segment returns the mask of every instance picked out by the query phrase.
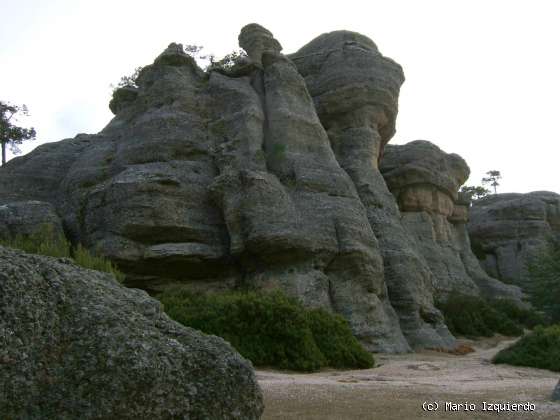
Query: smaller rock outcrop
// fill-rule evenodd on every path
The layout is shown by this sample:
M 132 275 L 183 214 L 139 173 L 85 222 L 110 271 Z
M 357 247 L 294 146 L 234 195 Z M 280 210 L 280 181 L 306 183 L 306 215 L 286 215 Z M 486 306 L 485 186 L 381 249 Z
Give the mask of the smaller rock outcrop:
M 254 376 L 251 364 L 234 351 L 230 345 L 220 338 L 206 335 L 172 321 L 163 313 L 161 304 L 142 291 L 123 287 L 110 275 L 77 267 L 69 260 L 30 255 L 0 246 L 0 377 L 0 410 L 2 418 L 11 419 L 169 419 L 174 418 L 259 419 L 263 409 L 262 396 Z
M 483 271 L 471 250 L 469 238 L 465 227 L 469 216 L 469 200 L 457 191 L 468 177 L 470 170 L 465 161 L 459 155 L 446 153 L 432 143 L 422 140 L 418 140 L 402 145 L 387 145 L 380 166 L 381 171 L 401 210 L 402 221 L 408 231 L 416 240 L 416 246 L 427 262 L 433 275 L 432 280 L 436 295 L 439 299 L 446 299 L 449 294 L 456 292 L 469 295 L 480 295 L 490 298 L 509 298 L 520 302 L 522 294 L 518 288 L 504 284 L 489 276 Z
M 514 193 L 491 195 L 473 202 L 468 229 L 473 245 L 474 250 L 488 274 L 509 283 L 517 284 L 523 288 L 527 286 L 527 264 L 535 257 L 542 253 L 551 241 L 560 241 L 560 195 L 552 192 L 539 191 L 525 194 Z

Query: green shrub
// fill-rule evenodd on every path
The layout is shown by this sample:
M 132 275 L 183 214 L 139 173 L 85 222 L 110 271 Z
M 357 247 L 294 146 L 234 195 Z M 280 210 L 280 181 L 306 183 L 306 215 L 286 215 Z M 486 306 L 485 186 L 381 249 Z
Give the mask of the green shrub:
M 31 253 L 55 257 L 61 258 L 66 257 L 70 257 L 70 246 L 67 240 L 62 236 L 56 235 L 52 225 L 45 224 L 39 228 L 36 232 L 30 235 L 17 235 L 13 238 L 0 240 L 0 244 L 7 247 L 18 249 L 26 252 Z
M 299 302 L 280 293 L 235 292 L 215 294 L 195 294 L 183 289 L 170 289 L 158 296 L 170 317 L 183 324 L 210 334 L 218 335 L 230 342 L 237 351 L 256 365 L 303 371 L 315 371 L 325 366 L 356 368 L 369 367 L 373 366 L 373 358 L 361 346 L 353 336 L 347 323 L 341 318 L 321 310 L 308 310 Z
M 307 310 L 307 312 L 310 328 L 316 343 L 326 359 L 326 365 L 336 368 L 362 368 L 366 369 L 374 366 L 374 360 L 372 354 L 365 350 L 353 335 L 349 327 L 347 322 L 341 315 L 329 313 L 322 309 Z
M 80 243 L 76 248 L 72 250 L 72 256 L 76 264 L 85 268 L 109 273 L 114 275 L 119 282 L 123 282 L 126 276 L 120 271 L 115 266 L 109 259 L 92 253 L 85 248 Z
M 552 323 L 560 323 L 560 245 L 552 243 L 550 247 L 528 264 L 529 284 L 528 289 L 531 299 L 531 303 L 538 309 L 543 311 L 548 319 Z
M 451 332 L 455 335 L 459 335 L 475 337 L 482 336 L 490 337 L 495 333 L 511 336 L 518 336 L 523 334 L 523 328 L 518 324 L 508 317 L 506 313 L 500 311 L 498 307 L 494 307 L 482 298 L 457 294 L 452 294 L 446 302 L 438 302 L 437 305 L 444 315 L 446 324 Z
M 547 327 L 539 326 L 531 333 L 525 336 L 511 346 L 499 352 L 492 361 L 497 364 L 501 363 L 519 366 L 531 367 L 545 369 L 560 372 L 560 324 Z
M 35 233 L 28 235 L 18 235 L 11 239 L 0 240 L 0 244 L 7 247 L 21 250 L 29 253 L 61 258 L 72 258 L 76 264 L 85 268 L 106 272 L 114 275 L 119 282 L 124 281 L 124 274 L 117 269 L 109 259 L 93 254 L 79 244 L 76 248 L 72 248 L 64 236 L 54 234 L 52 225 L 44 225 Z
M 489 302 L 494 309 L 504 314 L 509 318 L 518 324 L 530 329 L 531 329 L 538 325 L 546 325 L 546 320 L 544 316 L 534 310 L 521 308 L 514 302 L 508 299 L 497 299 Z

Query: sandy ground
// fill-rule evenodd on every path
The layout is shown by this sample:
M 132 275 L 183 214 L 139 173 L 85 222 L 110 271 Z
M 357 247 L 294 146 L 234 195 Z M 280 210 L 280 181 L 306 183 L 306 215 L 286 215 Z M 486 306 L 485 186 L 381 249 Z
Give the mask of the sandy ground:
M 377 367 L 369 370 L 342 371 L 330 370 L 312 374 L 284 373 L 273 371 L 258 370 L 257 376 L 265 397 L 264 419 L 437 419 L 484 419 L 488 418 L 509 419 L 560 419 L 560 403 L 551 403 L 549 398 L 560 376 L 550 371 L 491 364 L 490 359 L 501 349 L 514 341 L 499 337 L 475 342 L 463 340 L 477 351 L 461 357 L 432 351 L 401 355 L 376 355 Z M 534 403 L 534 411 L 505 412 L 483 411 L 484 401 L 506 403 Z M 474 411 L 466 411 L 462 406 L 458 412 L 445 407 L 446 402 L 458 404 L 475 404 Z M 433 403 L 430 407 L 423 403 Z

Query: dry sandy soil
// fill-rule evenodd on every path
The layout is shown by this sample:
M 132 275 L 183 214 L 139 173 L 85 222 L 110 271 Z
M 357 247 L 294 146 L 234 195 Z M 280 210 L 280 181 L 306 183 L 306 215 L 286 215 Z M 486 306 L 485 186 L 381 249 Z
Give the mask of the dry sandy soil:
M 377 367 L 369 370 L 342 371 L 330 370 L 312 374 L 285 373 L 259 370 L 257 375 L 265 397 L 264 419 L 379 419 L 383 420 L 400 419 L 511 419 L 560 419 L 560 404 L 548 401 L 560 375 L 551 371 L 491 364 L 490 359 L 501 349 L 514 341 L 498 337 L 480 341 L 462 341 L 477 349 L 474 353 L 458 356 L 432 351 L 401 355 L 378 355 L 376 359 Z M 508 412 L 483 411 L 483 401 L 489 402 L 532 403 L 535 407 L 534 411 Z M 445 409 L 445 402 L 476 404 L 475 411 L 450 411 Z M 436 411 L 424 411 L 423 403 L 439 403 Z

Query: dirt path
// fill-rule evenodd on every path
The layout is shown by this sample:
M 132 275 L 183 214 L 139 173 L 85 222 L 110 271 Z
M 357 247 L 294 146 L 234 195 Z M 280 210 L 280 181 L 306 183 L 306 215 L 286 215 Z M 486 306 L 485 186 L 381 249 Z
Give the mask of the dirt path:
M 376 359 L 378 367 L 369 370 L 341 371 L 332 370 L 311 374 L 297 374 L 258 370 L 257 375 L 265 397 L 265 407 L 264 419 L 379 419 L 383 420 L 400 419 L 483 419 L 487 418 L 560 419 L 560 405 L 547 401 L 560 375 L 544 370 L 490 364 L 490 360 L 496 352 L 510 344 L 513 340 L 495 339 L 467 343 L 475 348 L 476 352 L 461 357 L 432 351 L 402 355 L 378 355 Z M 508 412 L 482 411 L 484 401 L 506 403 L 533 403 L 534 411 Z M 475 411 L 446 411 L 445 402 L 475 404 Z M 425 411 L 422 405 L 426 403 L 438 403 L 437 411 Z

